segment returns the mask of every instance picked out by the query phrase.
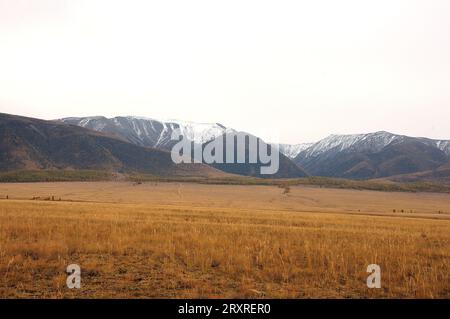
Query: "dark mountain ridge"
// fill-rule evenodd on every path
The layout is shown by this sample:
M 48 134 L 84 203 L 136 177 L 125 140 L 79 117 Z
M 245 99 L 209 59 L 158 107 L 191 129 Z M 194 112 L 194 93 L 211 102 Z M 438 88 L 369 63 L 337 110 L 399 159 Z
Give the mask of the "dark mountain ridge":
M 140 147 L 111 136 L 76 126 L 53 121 L 48 121 L 0 113 L 0 170 L 5 171 L 25 169 L 87 169 L 119 171 L 138 171 L 157 175 L 214 174 L 216 170 L 203 164 L 189 165 L 175 165 L 171 160 L 170 153 L 162 150 Z
M 112 135 L 134 144 L 141 146 L 153 147 L 162 150 L 170 150 L 178 142 L 171 139 L 171 134 L 175 129 L 179 129 L 182 135 L 192 142 L 192 149 L 197 148 L 203 148 L 217 138 L 222 138 L 225 140 L 234 134 L 252 136 L 251 134 L 237 131 L 218 123 L 197 123 L 181 121 L 161 121 L 147 118 L 130 116 L 120 116 L 112 118 L 108 118 L 101 116 L 94 116 L 92 117 L 72 117 L 60 119 L 59 121 L 67 124 L 71 124 Z M 256 163 L 250 163 L 247 156 L 245 163 L 213 163 L 209 165 L 224 172 L 247 176 L 267 178 L 288 178 L 303 177 L 307 175 L 303 169 L 299 167 L 283 154 L 279 152 L 279 170 L 274 174 L 261 174 L 261 167 L 266 166 L 260 160 Z M 259 137 L 257 142 L 267 145 Z M 224 148 L 222 153 L 226 154 L 226 149 Z M 245 151 L 248 152 L 248 144 Z
M 348 178 L 353 179 L 370 179 L 430 170 L 437 168 L 450 160 L 449 143 L 423 138 L 417 138 L 393 134 L 388 132 L 378 132 L 364 135 L 344 136 L 330 136 L 298 154 L 294 161 L 305 168 L 311 175 Z

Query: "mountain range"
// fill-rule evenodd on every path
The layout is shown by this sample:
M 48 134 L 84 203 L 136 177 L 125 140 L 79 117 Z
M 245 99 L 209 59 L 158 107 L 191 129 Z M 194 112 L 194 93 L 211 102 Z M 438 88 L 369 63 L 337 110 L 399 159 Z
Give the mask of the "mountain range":
M 220 136 L 225 137 L 244 133 L 217 123 L 198 123 L 174 120 L 164 121 L 154 119 L 132 116 L 108 118 L 102 116 L 88 117 L 71 117 L 50 121 L 28 118 L 5 114 L 0 114 L 0 170 L 9 170 L 25 168 L 76 168 L 107 169 L 121 171 L 141 171 L 158 175 L 195 175 L 234 174 L 261 177 L 284 178 L 302 177 L 307 175 L 337 177 L 355 179 L 389 179 L 399 181 L 437 180 L 443 182 L 450 182 L 450 141 L 400 135 L 382 131 L 373 133 L 349 135 L 331 135 L 315 143 L 277 145 L 280 152 L 280 171 L 274 176 L 262 176 L 258 173 L 262 163 L 250 164 L 186 164 L 179 166 L 172 164 L 169 151 L 176 141 L 171 140 L 171 133 L 177 128 L 196 147 L 204 147 Z
M 201 164 L 189 164 L 175 165 L 172 161 L 169 152 L 155 149 L 141 147 L 103 133 L 72 125 L 67 125 L 57 121 L 48 121 L 5 114 L 0 114 L 0 171 L 18 170 L 63 169 L 77 169 L 106 170 L 120 172 L 142 172 L 157 175 L 210 176 L 223 173 L 209 166 Z
M 112 135 L 125 141 L 141 146 L 154 148 L 162 150 L 170 151 L 173 145 L 177 142 L 171 139 L 172 132 L 176 129 L 180 130 L 182 135 L 193 143 L 193 147 L 204 147 L 216 138 L 222 135 L 225 139 L 232 134 L 247 134 L 225 126 L 219 123 L 197 123 L 177 120 L 163 121 L 148 118 L 132 116 L 108 118 L 100 116 L 94 116 L 96 117 L 64 118 L 57 120 L 60 122 L 85 128 Z M 292 162 L 288 157 L 281 153 L 280 156 L 280 168 L 278 173 L 269 176 L 260 174 L 261 162 L 253 164 L 247 162 L 242 164 L 229 164 L 225 163 L 213 164 L 210 165 L 222 171 L 229 173 L 248 176 L 280 178 L 297 177 L 305 177 L 307 175 L 302 168 Z
M 442 166 L 450 162 L 450 141 L 411 137 L 381 131 L 375 133 L 352 135 L 332 135 L 299 152 L 293 160 L 297 164 L 303 166 L 311 175 L 349 178 L 354 179 L 369 179 L 434 170 L 438 170 Z
M 280 168 L 278 172 L 272 175 L 262 175 L 260 169 L 263 163 L 223 164 L 174 164 L 171 158 L 170 147 L 176 141 L 171 141 L 171 132 L 176 128 L 180 128 L 183 134 L 189 138 L 193 138 L 193 147 L 204 147 L 219 135 L 226 135 L 232 132 L 219 124 L 198 126 L 191 123 L 182 126 L 178 123 L 158 123 L 149 119 L 127 118 L 120 118 L 109 120 L 98 117 L 86 119 L 79 119 L 77 123 L 72 117 L 70 124 L 64 120 L 48 121 L 0 113 L 0 171 L 7 171 L 25 169 L 85 169 L 106 170 L 118 172 L 142 172 L 155 175 L 172 176 L 225 176 L 231 174 L 259 177 L 282 178 L 308 176 L 303 170 L 282 154 L 279 157 Z M 86 127 L 91 124 L 92 129 Z

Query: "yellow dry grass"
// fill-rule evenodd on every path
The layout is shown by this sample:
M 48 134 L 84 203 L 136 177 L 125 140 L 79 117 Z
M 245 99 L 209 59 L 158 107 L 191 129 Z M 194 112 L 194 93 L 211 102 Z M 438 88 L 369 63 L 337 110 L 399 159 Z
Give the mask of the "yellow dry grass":
M 0 198 L 10 198 L 0 201 L 0 298 L 29 297 L 57 298 L 68 297 L 99 298 L 111 297 L 138 298 L 208 298 L 212 297 L 247 298 L 450 298 L 450 196 L 446 194 L 413 194 L 292 187 L 289 192 L 277 187 L 185 184 L 167 183 L 134 185 L 130 183 L 68 183 L 0 184 Z M 366 285 L 366 266 L 373 263 L 381 265 L 382 289 L 368 289 Z M 82 285 L 80 290 L 67 288 L 65 268 L 72 263 L 81 265 Z M 48 198 L 52 196 L 62 201 L 29 200 L 34 197 Z

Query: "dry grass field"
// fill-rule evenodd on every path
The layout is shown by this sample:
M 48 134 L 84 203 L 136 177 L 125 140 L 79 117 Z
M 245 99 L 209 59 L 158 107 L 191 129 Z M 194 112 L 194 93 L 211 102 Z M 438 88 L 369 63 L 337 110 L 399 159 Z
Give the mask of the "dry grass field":
M 73 182 L 62 183 L 0 184 L 0 298 L 107 298 L 313 298 L 450 298 L 450 194 L 396 193 L 303 187 L 208 185 L 181 183 Z M 373 263 L 381 265 L 382 289 L 368 289 L 366 285 L 366 266 Z M 67 289 L 65 268 L 72 263 L 81 265 L 81 289 Z

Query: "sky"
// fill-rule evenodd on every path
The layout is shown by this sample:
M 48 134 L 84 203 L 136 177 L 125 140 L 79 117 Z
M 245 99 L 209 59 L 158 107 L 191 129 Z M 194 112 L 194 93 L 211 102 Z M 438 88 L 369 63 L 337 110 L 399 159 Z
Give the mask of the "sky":
M 102 115 L 108 117 L 130 115 L 161 119 L 176 119 L 200 122 L 215 122 L 260 136 L 267 140 L 289 143 L 313 142 L 332 134 L 364 133 L 383 130 L 406 135 L 450 140 L 450 0 L 377 0 L 252 1 L 244 0 L 166 1 L 0 0 L 0 112 L 50 119 L 65 117 Z

